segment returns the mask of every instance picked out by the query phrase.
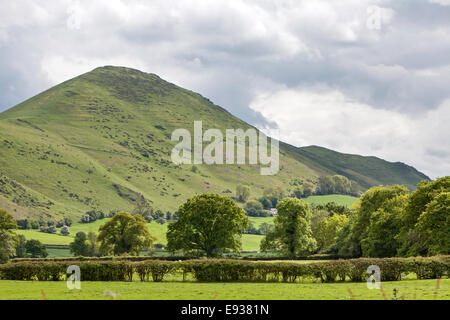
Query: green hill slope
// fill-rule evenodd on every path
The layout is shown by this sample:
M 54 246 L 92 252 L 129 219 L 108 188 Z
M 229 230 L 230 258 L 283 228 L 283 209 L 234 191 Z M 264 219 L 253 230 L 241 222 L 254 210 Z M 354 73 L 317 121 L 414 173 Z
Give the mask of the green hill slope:
M 274 176 L 260 176 L 259 165 L 197 165 L 198 170 L 194 172 L 191 165 L 177 166 L 171 162 L 170 155 L 175 143 L 170 140 L 171 134 L 176 128 L 186 128 L 192 132 L 194 120 L 203 120 L 203 130 L 210 128 L 227 129 L 250 128 L 252 127 L 200 95 L 167 82 L 155 75 L 120 67 L 102 67 L 60 84 L 0 114 L 0 207 L 5 208 L 18 218 L 29 217 L 48 219 L 57 219 L 63 216 L 78 218 L 85 212 L 93 208 L 105 211 L 114 210 L 131 210 L 140 197 L 146 198 L 155 209 L 174 210 L 185 200 L 196 193 L 209 191 L 229 196 L 239 182 L 250 184 L 253 198 L 262 195 L 265 188 L 279 186 L 288 191 L 294 178 L 315 183 L 319 176 L 338 173 L 348 176 L 363 188 L 378 184 L 403 183 L 410 187 L 426 177 L 414 170 L 404 170 L 405 165 L 399 166 L 378 159 L 374 168 L 369 158 L 360 157 L 354 161 L 345 161 L 347 156 L 328 150 L 324 152 L 309 148 L 296 148 L 285 143 L 280 143 L 280 172 Z

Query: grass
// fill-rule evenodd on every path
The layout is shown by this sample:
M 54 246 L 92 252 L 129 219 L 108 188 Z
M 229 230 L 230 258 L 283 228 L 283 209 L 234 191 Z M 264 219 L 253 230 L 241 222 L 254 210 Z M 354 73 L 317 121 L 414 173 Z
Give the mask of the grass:
M 329 284 L 315 283 L 209 283 L 187 282 L 164 282 L 160 283 L 148 282 L 144 283 L 138 282 L 81 282 L 81 290 L 68 291 L 65 281 L 50 282 L 28 281 L 11 281 L 1 280 L 0 285 L 0 299 L 17 300 L 40 300 L 44 299 L 55 300 L 105 300 L 105 290 L 120 295 L 120 299 L 155 300 L 251 300 L 259 299 L 264 300 L 333 300 L 368 299 L 372 300 L 393 299 L 393 292 L 394 288 L 398 290 L 398 297 L 404 296 L 405 299 L 430 300 L 435 298 L 436 280 L 406 280 L 394 282 L 382 282 L 382 290 L 369 290 L 365 283 L 333 283 Z M 450 300 L 450 280 L 444 279 L 439 282 L 440 287 L 436 299 Z
M 353 204 L 355 204 L 358 199 L 359 198 L 351 196 L 345 195 L 322 195 L 320 196 L 311 196 L 305 199 L 305 201 L 311 204 L 313 203 L 316 204 L 325 204 L 329 202 L 336 202 L 337 204 L 344 205 L 350 208 Z
M 87 232 L 92 231 L 98 233 L 98 230 L 101 225 L 108 221 L 106 218 L 102 220 L 98 220 L 92 223 L 82 224 L 76 224 L 70 227 L 69 229 L 71 233 L 67 236 L 63 236 L 58 233 L 56 234 L 51 234 L 40 232 L 36 230 L 17 230 L 17 234 L 23 234 L 27 240 L 35 239 L 40 241 L 44 244 L 51 245 L 69 245 L 74 239 L 77 232 L 82 231 Z M 151 234 L 156 237 L 155 243 L 167 244 L 166 235 L 168 223 L 162 225 L 155 222 L 153 222 L 147 225 Z M 245 234 L 242 237 L 243 248 L 242 246 L 242 251 L 258 251 L 260 242 L 263 236 L 257 235 L 249 235 Z M 63 257 L 70 256 L 70 252 L 68 250 L 60 249 L 47 250 L 50 257 Z M 273 218 L 251 218 L 253 222 L 257 219 L 261 219 L 261 221 L 257 221 L 255 224 L 259 225 L 261 223 L 266 222 L 270 223 Z
M 111 210 L 133 210 L 136 199 L 143 195 L 157 209 L 174 211 L 187 199 L 198 193 L 213 192 L 229 196 L 233 194 L 237 185 L 244 181 L 250 186 L 252 198 L 259 198 L 268 186 L 281 188 L 287 192 L 291 191 L 293 180 L 316 182 L 319 176 L 342 172 L 353 177 L 357 183 L 374 185 L 385 184 L 392 180 L 399 183 L 415 184 L 423 178 L 411 169 L 405 170 L 404 165 L 394 165 L 379 159 L 373 167 L 365 165 L 370 159 L 361 157 L 354 159 L 342 154 L 295 147 L 280 143 L 280 172 L 273 176 L 261 176 L 259 165 L 198 165 L 198 172 L 194 173 L 191 165 L 177 166 L 171 162 L 170 154 L 176 143 L 171 141 L 171 134 L 175 129 L 184 128 L 192 131 L 194 120 L 203 120 L 203 129 L 216 128 L 223 132 L 227 129 L 250 129 L 250 125 L 232 115 L 200 95 L 176 86 L 161 79 L 157 76 L 125 68 L 104 67 L 62 83 L 0 114 L 0 206 L 18 218 L 27 217 L 46 220 L 60 220 L 63 216 L 78 220 L 85 212 L 95 208 L 107 213 Z M 352 160 L 352 167 L 347 169 L 345 159 Z M 328 162 L 337 157 L 340 163 Z M 383 173 L 388 172 L 389 181 Z

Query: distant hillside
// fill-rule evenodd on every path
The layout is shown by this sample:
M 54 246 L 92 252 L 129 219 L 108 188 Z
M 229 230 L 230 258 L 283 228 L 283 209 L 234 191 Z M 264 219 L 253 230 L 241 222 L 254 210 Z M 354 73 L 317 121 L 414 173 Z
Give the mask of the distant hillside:
M 314 146 L 300 148 L 300 152 L 306 157 L 317 164 L 355 181 L 364 188 L 369 188 L 375 185 L 379 185 L 404 184 L 410 190 L 415 190 L 418 181 L 423 180 L 429 180 L 429 177 L 410 166 L 400 162 L 388 162 L 376 157 L 366 157 L 358 155 L 346 154 L 341 153 L 321 147 Z
M 205 192 L 214 192 L 225 195 L 232 195 L 237 184 L 246 183 L 251 187 L 252 197 L 261 196 L 265 188 L 278 186 L 289 191 L 294 180 L 316 182 L 321 175 L 342 174 L 353 180 L 358 189 L 363 190 L 373 185 L 398 183 L 407 185 L 411 190 L 417 182 L 427 177 L 409 166 L 390 163 L 376 158 L 346 155 L 318 147 L 297 148 L 280 142 L 280 172 L 274 176 L 260 176 L 259 165 L 197 165 L 198 171 L 193 171 L 191 165 L 177 166 L 171 162 L 170 155 L 175 143 L 170 141 L 171 133 L 178 128 L 188 128 L 192 133 L 194 120 L 202 120 L 204 129 L 217 128 L 225 132 L 226 128 L 245 129 L 252 127 L 200 95 L 165 81 L 157 76 L 126 68 L 111 66 L 99 68 L 58 85 L 0 114 L 0 207 L 7 209 L 17 217 L 30 217 L 52 219 L 64 216 L 79 217 L 86 211 L 94 208 L 107 212 L 111 210 L 131 210 L 139 199 L 145 198 L 155 209 L 174 210 L 185 200 L 196 193 Z

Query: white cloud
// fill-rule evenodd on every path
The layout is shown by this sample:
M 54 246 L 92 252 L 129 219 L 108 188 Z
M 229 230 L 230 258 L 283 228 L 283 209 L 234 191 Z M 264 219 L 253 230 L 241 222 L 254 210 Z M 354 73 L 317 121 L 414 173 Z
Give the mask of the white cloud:
M 261 112 L 263 116 L 274 121 L 280 130 L 280 136 L 282 140 L 297 146 L 319 145 L 343 152 L 350 153 L 374 155 L 388 160 L 412 163 L 420 169 L 434 177 L 450 171 L 450 140 L 441 138 L 450 136 L 450 100 L 446 101 L 438 108 L 428 112 L 419 118 L 413 118 L 395 111 L 376 109 L 369 105 L 359 103 L 347 97 L 339 91 L 322 86 L 316 86 L 308 88 L 284 89 L 258 95 L 250 105 L 252 109 Z
M 410 133 L 420 123 L 413 119 L 424 119 L 437 112 L 446 112 L 442 102 L 450 97 L 448 86 L 450 79 L 450 33 L 449 8 L 424 1 L 358 0 L 282 0 L 278 1 L 256 0 L 156 0 L 152 1 L 130 0 L 107 0 L 87 1 L 77 0 L 43 1 L 18 0 L 0 2 L 0 107 L 10 107 L 56 84 L 102 65 L 122 65 L 157 74 L 167 80 L 200 93 L 249 123 L 270 123 L 272 113 L 266 110 L 266 119 L 248 105 L 264 101 L 259 92 L 270 94 L 265 98 L 287 100 L 300 91 L 302 100 L 312 105 L 321 91 L 328 100 L 319 102 L 329 106 L 326 112 L 307 114 L 312 134 L 296 131 L 290 119 L 273 118 L 294 131 L 284 133 L 290 141 L 321 144 L 345 151 L 351 145 L 355 153 L 385 155 L 391 160 L 401 160 L 428 171 L 427 165 L 420 162 L 421 152 L 425 152 L 432 171 L 442 175 L 449 172 L 443 146 L 448 146 L 441 128 L 434 141 L 421 141 L 421 149 L 411 147 L 409 153 L 397 147 L 414 135 Z M 367 28 L 368 20 L 374 12 L 371 7 L 380 8 L 380 29 Z M 426 137 L 432 137 L 434 127 L 423 127 Z M 346 126 L 354 126 L 359 132 L 357 138 Z M 328 123 L 330 114 L 339 121 Z M 371 123 L 371 119 L 378 119 L 377 124 Z M 440 0 L 441 5 L 449 2 Z
M 439 4 L 445 6 L 450 6 L 450 0 L 429 0 L 430 3 L 434 3 Z

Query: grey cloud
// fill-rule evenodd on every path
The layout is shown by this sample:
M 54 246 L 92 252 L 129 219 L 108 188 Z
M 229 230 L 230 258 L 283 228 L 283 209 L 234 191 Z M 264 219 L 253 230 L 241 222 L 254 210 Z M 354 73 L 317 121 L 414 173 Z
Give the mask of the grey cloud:
M 419 0 L 379 1 L 344 1 L 338 5 L 336 1 L 197 1 L 191 4 L 184 1 L 154 1 L 150 2 L 127 1 L 125 6 L 121 1 L 80 1 L 77 8 L 76 1 L 46 2 L 15 1 L 14 6 L 5 2 L 0 4 L 0 110 L 10 107 L 67 78 L 92 69 L 94 61 L 100 65 L 128 63 L 131 67 L 158 74 L 167 80 L 200 93 L 251 124 L 277 126 L 249 106 L 257 93 L 274 91 L 285 88 L 313 88 L 324 87 L 337 90 L 359 103 L 364 103 L 379 109 L 393 110 L 416 118 L 437 107 L 450 97 L 448 86 L 450 80 L 450 7 Z M 370 30 L 366 27 L 367 7 L 372 4 L 391 9 L 394 14 L 390 21 L 384 21 L 380 30 Z M 69 29 L 67 23 L 74 11 L 80 28 Z M 383 149 L 383 142 L 373 142 L 372 148 Z M 48 61 L 60 61 L 53 67 Z M 332 139 L 335 145 L 343 144 Z

